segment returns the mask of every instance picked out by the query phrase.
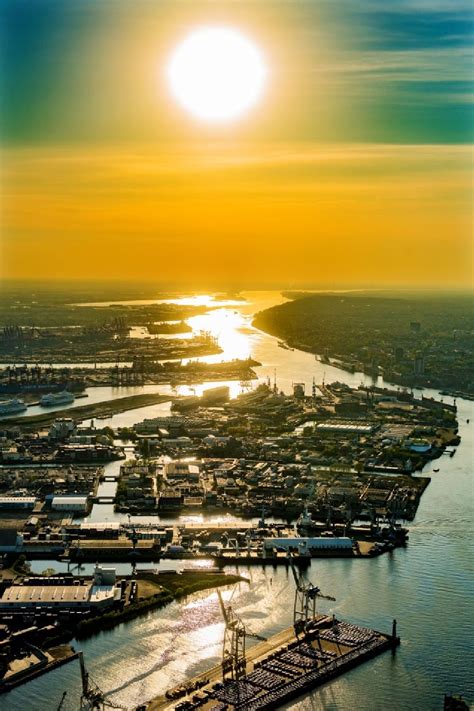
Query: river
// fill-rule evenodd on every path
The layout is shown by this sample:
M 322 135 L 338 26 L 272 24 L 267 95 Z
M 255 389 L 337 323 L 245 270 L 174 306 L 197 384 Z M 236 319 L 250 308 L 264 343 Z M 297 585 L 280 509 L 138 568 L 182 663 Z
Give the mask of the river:
M 320 602 L 320 609 L 381 630 L 390 631 L 392 618 L 397 618 L 402 644 L 394 656 L 387 653 L 286 707 L 300 710 L 323 709 L 334 711 L 402 711 L 442 709 L 444 693 L 460 693 L 474 701 L 471 603 L 473 590 L 472 539 L 473 502 L 472 473 L 474 437 L 472 403 L 457 399 L 461 441 L 454 457 L 443 456 L 438 462 L 439 469 L 421 500 L 415 521 L 410 526 L 410 540 L 407 547 L 371 560 L 313 560 L 307 577 L 338 600 L 334 603 Z M 84 651 L 88 671 L 114 703 L 130 709 L 219 660 L 224 629 L 215 594 L 203 592 L 74 645 Z M 252 356 L 263 364 L 258 370 L 259 379 L 276 376 L 279 389 L 289 392 L 293 382 L 304 382 L 309 389 L 313 380 L 331 382 L 337 380 L 352 385 L 373 380 L 359 373 L 348 373 L 316 361 L 310 354 L 282 349 L 273 338 L 251 327 L 251 315 L 282 300 L 277 292 L 246 293 L 247 301 L 213 310 L 188 321 L 196 330 L 209 330 L 216 335 L 223 350 L 221 358 Z M 294 582 L 286 569 L 240 569 L 251 580 L 225 592 L 252 632 L 268 636 L 291 624 Z M 75 661 L 1 697 L 0 707 L 13 711 L 50 711 L 58 706 L 64 689 L 68 692 L 62 709 L 78 711 L 80 692 L 79 666 Z M 114 416 L 109 422 L 126 425 L 167 410 L 167 402 Z M 111 506 L 95 506 L 92 515 L 95 521 L 116 518 Z M 59 568 L 59 563 L 35 560 L 35 571 L 50 566 Z M 241 390 L 241 383 L 232 383 L 233 395 Z M 178 391 L 191 392 L 193 385 Z M 166 388 L 157 386 L 158 392 L 167 392 Z M 195 387 L 198 392 L 209 383 Z

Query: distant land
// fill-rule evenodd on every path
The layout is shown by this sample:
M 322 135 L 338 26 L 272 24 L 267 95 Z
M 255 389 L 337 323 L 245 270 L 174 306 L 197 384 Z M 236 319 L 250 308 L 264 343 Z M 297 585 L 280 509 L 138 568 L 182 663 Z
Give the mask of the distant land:
M 381 296 L 358 293 L 309 294 L 302 292 L 284 292 L 285 296 L 293 300 L 258 313 L 253 322 L 256 327 L 281 339 L 289 346 L 312 352 L 322 360 L 353 372 L 362 371 L 377 376 L 382 374 L 385 380 L 410 387 L 431 387 L 470 397 L 474 395 L 473 367 L 474 361 L 473 299 L 471 295 L 455 295 Z

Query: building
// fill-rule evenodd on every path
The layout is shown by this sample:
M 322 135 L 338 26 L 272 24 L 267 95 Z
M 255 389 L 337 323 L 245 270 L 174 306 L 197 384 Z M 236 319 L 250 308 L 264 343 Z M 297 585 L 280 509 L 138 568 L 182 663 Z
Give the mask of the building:
M 87 513 L 89 506 L 88 496 L 54 496 L 51 501 L 51 510 L 64 511 L 82 513 Z
M 317 424 L 315 428 L 315 432 L 324 432 L 342 434 L 348 433 L 361 434 L 361 435 L 368 434 L 374 431 L 376 425 L 369 423 L 365 423 L 357 421 L 347 421 L 343 422 L 326 422 Z
M 185 422 L 184 417 L 178 416 L 170 416 L 166 417 L 159 417 L 146 419 L 139 423 L 137 423 L 132 427 L 137 434 L 158 434 L 160 430 L 165 431 L 169 434 L 174 435 L 183 433 Z
M 168 490 L 163 490 L 160 494 L 158 502 L 158 507 L 161 509 L 173 509 L 181 507 L 183 504 L 183 496 L 179 490 L 171 489 L 166 489 Z
M 23 538 L 22 534 L 15 529 L 9 528 L 0 528 L 0 554 L 16 552 L 20 551 L 22 547 L 23 543 Z
M 199 465 L 194 462 L 172 461 L 164 465 L 164 474 L 168 480 L 180 481 L 199 482 L 200 470 Z
M 108 539 L 114 539 L 118 538 L 121 532 L 121 526 L 120 522 L 107 522 L 91 522 L 73 523 L 65 527 L 65 534 L 70 538 L 77 537 L 75 538 Z
M 49 430 L 48 435 L 50 439 L 59 440 L 65 439 L 75 431 L 76 426 L 74 421 L 70 418 L 59 418 L 53 422 Z
M 34 508 L 37 500 L 35 496 L 2 496 L 0 499 L 0 509 L 30 510 Z
M 303 399 L 305 395 L 305 384 L 303 383 L 295 383 L 293 386 L 293 395 L 295 399 Z
M 73 578 L 66 578 L 57 576 L 27 578 L 20 584 L 13 584 L 6 588 L 0 598 L 0 611 L 23 612 L 27 609 L 48 609 L 52 611 L 67 610 L 76 611 L 102 610 L 113 606 L 114 602 L 121 600 L 121 587 L 116 584 L 115 569 L 96 567 L 92 581 L 79 581 Z
M 423 375 L 425 372 L 425 360 L 423 356 L 416 356 L 413 362 L 413 371 L 414 375 Z

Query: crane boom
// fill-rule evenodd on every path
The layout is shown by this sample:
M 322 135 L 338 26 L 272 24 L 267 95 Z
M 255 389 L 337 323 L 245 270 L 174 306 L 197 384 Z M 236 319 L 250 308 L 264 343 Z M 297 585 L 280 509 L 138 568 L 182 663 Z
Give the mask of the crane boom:
M 268 638 L 259 634 L 246 631 L 246 636 L 250 638 L 256 639 L 260 641 L 267 641 Z
M 227 611 L 225 607 L 223 599 L 220 590 L 217 590 L 217 593 L 221 610 L 222 614 L 226 627 L 229 625 L 229 621 Z
M 319 597 L 319 598 L 331 601 L 336 601 L 336 599 L 335 597 L 319 593 L 317 593 L 317 597 Z
M 314 619 L 316 615 L 316 599 L 320 598 L 328 600 L 335 601 L 334 597 L 322 594 L 319 587 L 315 586 L 310 580 L 305 581 L 298 574 L 294 563 L 290 555 L 289 559 L 296 586 L 294 608 L 294 620 L 295 630 L 302 631 L 311 619 Z
M 289 556 L 290 563 L 293 575 L 297 589 L 301 589 L 301 585 L 299 577 L 294 563 L 291 556 Z

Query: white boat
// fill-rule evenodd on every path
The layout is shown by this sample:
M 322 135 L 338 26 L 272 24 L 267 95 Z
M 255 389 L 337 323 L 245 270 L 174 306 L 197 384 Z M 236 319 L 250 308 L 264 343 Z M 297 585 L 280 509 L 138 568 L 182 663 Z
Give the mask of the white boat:
M 53 406 L 64 404 L 71 404 L 75 399 L 75 395 L 65 389 L 64 391 L 55 393 L 49 393 L 41 397 L 40 401 L 40 405 L 44 407 L 48 407 Z
M 19 399 L 10 399 L 12 400 L 0 401 L 0 416 L 10 415 L 18 413 L 23 412 L 28 408 L 23 401 Z

